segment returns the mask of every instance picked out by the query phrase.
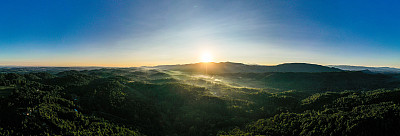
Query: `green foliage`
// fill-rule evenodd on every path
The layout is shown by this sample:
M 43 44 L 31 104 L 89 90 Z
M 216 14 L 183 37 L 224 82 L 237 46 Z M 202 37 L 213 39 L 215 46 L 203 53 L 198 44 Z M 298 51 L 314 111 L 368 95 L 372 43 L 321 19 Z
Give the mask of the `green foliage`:
M 353 135 L 378 134 L 379 130 L 384 130 L 384 134 L 395 132 L 395 128 L 399 126 L 399 119 L 400 89 L 365 91 L 377 88 L 395 88 L 399 83 L 389 75 L 372 75 L 354 72 L 312 73 L 235 73 L 216 75 L 194 75 L 157 69 L 139 68 L 119 68 L 117 69 L 102 69 L 79 71 L 66 71 L 55 74 L 22 72 L 26 74 L 10 73 L 0 74 L 0 135 L 150 135 L 246 135 Z M 256 85 L 266 85 L 259 88 L 246 87 L 254 80 Z M 354 89 L 359 91 L 342 91 L 347 89 Z
M 239 129 L 235 129 L 228 132 L 220 133 L 222 135 L 304 135 L 399 135 L 400 119 L 399 93 L 400 89 L 393 90 L 379 90 L 356 93 L 358 92 L 324 93 L 315 94 L 303 100 L 302 103 L 308 109 L 314 109 L 307 105 L 320 103 L 325 104 L 321 110 L 321 106 L 316 106 L 316 110 L 308 110 L 301 113 L 284 113 L 278 114 L 273 117 L 259 120 L 246 126 L 243 130 Z
M 228 79 L 234 79 L 238 77 L 242 80 L 246 79 L 250 81 L 258 83 L 260 87 L 269 88 L 274 88 L 286 90 L 300 90 L 313 92 L 330 91 L 358 90 L 367 90 L 385 88 L 391 89 L 399 87 L 399 80 L 393 80 L 393 75 L 375 74 L 369 74 L 361 72 L 334 72 L 312 73 L 297 73 L 289 72 L 285 73 L 274 72 L 270 73 L 235 73 L 219 74 Z
M 10 82 L 13 84 L 18 86 L 12 93 L 11 95 L 5 98 L 0 100 L 0 111 L 2 111 L 0 118 L 0 135 L 140 135 L 137 131 L 121 126 L 116 125 L 105 120 L 91 116 L 88 116 L 81 113 L 79 106 L 72 101 L 64 98 L 62 96 L 63 87 L 51 85 L 46 85 L 35 81 L 25 80 L 18 74 L 7 74 L 6 76 L 8 80 L 14 81 L 21 80 L 21 82 Z M 35 80 L 40 80 L 41 78 L 36 78 L 29 78 Z M 34 77 L 32 74 L 25 77 Z

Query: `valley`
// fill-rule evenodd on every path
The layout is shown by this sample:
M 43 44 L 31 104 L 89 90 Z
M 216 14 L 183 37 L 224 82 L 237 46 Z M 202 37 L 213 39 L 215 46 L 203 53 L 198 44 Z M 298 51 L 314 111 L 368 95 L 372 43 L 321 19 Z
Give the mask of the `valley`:
M 400 94 L 400 80 L 394 74 L 373 74 L 356 71 L 323 71 L 313 70 L 313 72 L 243 72 L 247 65 L 237 64 L 241 66 L 240 71 L 235 71 L 235 66 L 224 66 L 230 72 L 223 72 L 217 65 L 213 68 L 220 72 L 210 73 L 202 73 L 201 69 L 192 69 L 178 70 L 174 68 L 144 67 L 122 68 L 106 68 L 75 71 L 68 70 L 53 74 L 43 72 L 17 73 L 6 73 L 0 74 L 1 107 L 2 115 L 0 119 L 3 123 L 0 127 L 0 134 L 7 135 L 22 135 L 26 134 L 43 135 L 107 135 L 111 134 L 128 135 L 257 135 L 325 135 L 364 133 L 377 133 L 378 129 L 359 130 L 357 127 L 378 125 L 374 123 L 389 120 L 395 121 L 387 131 L 395 131 L 399 117 L 398 98 Z M 321 125 L 315 126 L 303 126 L 316 121 Z M 326 118 L 327 122 L 322 122 L 313 118 Z M 340 116 L 351 118 L 353 120 L 341 120 Z M 302 68 L 297 63 L 292 69 Z M 344 125 L 351 123 L 352 127 Z M 328 122 L 336 120 L 334 124 Z M 97 131 L 91 129 L 102 128 Z M 305 65 L 310 69 L 310 64 Z M 321 69 L 321 65 L 316 68 Z

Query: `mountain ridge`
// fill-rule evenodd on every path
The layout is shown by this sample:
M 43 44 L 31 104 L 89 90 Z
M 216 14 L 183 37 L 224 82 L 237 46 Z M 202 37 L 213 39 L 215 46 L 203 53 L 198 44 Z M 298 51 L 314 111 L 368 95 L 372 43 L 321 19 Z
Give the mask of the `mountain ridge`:
M 169 65 L 163 65 L 152 67 L 154 68 L 158 68 L 165 69 L 182 71 L 189 72 L 196 72 L 213 74 L 224 73 L 255 73 L 276 72 L 331 72 L 340 72 L 344 70 L 342 70 L 337 68 L 333 68 L 316 64 L 304 63 L 285 63 L 273 66 L 255 65 L 250 65 L 241 63 L 231 62 L 212 62 L 208 63 L 197 63 L 191 64 Z
M 348 71 L 367 71 L 365 70 L 375 73 L 392 74 L 400 73 L 400 69 L 399 68 L 387 67 L 376 67 L 360 66 L 344 65 L 329 65 L 327 66 L 332 67 Z

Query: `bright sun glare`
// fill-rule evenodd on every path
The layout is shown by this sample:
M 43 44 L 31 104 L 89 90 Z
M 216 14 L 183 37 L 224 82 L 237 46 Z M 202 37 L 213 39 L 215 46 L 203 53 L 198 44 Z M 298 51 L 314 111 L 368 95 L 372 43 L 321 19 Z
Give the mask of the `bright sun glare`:
M 212 55 L 209 53 L 203 53 L 200 59 L 201 62 L 212 62 L 213 60 Z

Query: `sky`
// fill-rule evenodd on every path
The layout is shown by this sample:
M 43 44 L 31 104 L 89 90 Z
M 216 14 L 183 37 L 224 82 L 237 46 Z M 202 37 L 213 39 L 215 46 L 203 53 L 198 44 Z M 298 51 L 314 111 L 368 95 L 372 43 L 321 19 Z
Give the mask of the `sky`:
M 33 66 L 108 66 L 123 67 L 194 63 L 199 62 L 205 54 L 215 62 L 240 62 L 248 64 L 273 65 L 284 63 L 302 62 L 326 65 L 351 65 L 400 67 L 400 1 L 337 0 L 333 1 L 309 0 L 288 1 L 284 0 L 200 0 L 196 1 L 188 0 L 132 0 L 128 1 L 116 0 L 100 0 L 96 1 L 74 0 L 3 0 L 0 5 L 0 65 Z

